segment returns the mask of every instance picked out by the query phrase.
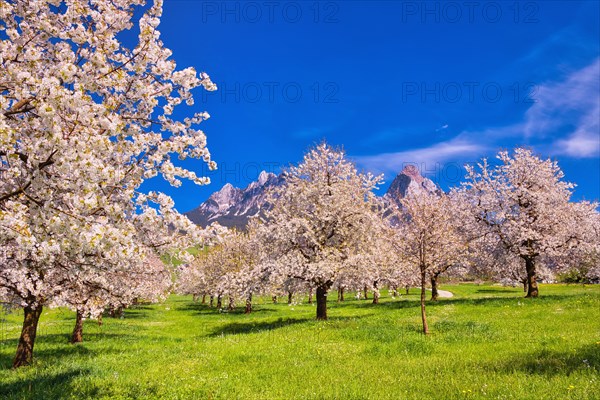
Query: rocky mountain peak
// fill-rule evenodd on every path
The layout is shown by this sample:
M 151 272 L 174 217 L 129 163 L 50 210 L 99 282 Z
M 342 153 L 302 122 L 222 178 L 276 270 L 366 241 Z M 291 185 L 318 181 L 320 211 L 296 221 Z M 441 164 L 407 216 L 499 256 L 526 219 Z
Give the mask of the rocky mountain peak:
M 271 178 L 273 178 L 277 176 L 273 173 L 269 173 L 263 170 L 259 175 L 258 180 L 259 185 L 263 185 Z
M 410 178 L 418 183 L 422 183 L 424 179 L 421 175 L 419 169 L 414 165 L 406 165 L 400 173 L 400 175 L 404 175 Z
M 212 194 L 207 201 L 203 203 L 197 208 L 185 214 L 195 223 L 204 227 L 209 225 L 215 221 L 224 226 L 229 227 L 235 227 L 239 229 L 244 229 L 250 217 L 256 215 L 268 205 L 268 192 L 271 187 L 280 185 L 283 181 L 282 177 L 265 171 L 262 171 L 259 175 L 257 181 L 253 181 L 244 189 L 237 188 L 229 183 L 225 184 L 219 191 Z
M 226 183 L 220 190 L 214 193 L 210 196 L 209 200 L 213 201 L 219 210 L 226 209 L 239 200 L 241 194 L 241 190 L 235 187 L 229 183 Z
M 417 195 L 423 192 L 438 193 L 442 193 L 438 186 L 431 180 L 422 176 L 418 168 L 414 165 L 407 165 L 396 177 L 391 184 L 385 196 L 399 204 L 401 199 L 411 195 Z
M 269 192 L 271 188 L 284 184 L 284 176 L 262 171 L 256 181 L 251 182 L 245 189 L 236 188 L 228 182 L 219 191 L 214 193 L 203 203 L 197 208 L 185 214 L 195 223 L 204 227 L 216 222 L 226 227 L 233 227 L 244 230 L 250 218 L 262 212 L 269 207 Z M 407 165 L 393 181 L 383 198 L 400 206 L 400 200 L 406 196 L 415 195 L 423 192 L 442 193 L 438 186 L 429 179 L 422 176 L 415 165 Z

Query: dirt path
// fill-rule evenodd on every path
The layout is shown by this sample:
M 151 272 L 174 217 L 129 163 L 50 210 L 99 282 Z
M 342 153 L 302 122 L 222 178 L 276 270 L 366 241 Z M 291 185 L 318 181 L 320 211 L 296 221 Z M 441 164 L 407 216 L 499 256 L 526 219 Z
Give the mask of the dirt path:
M 440 290 L 438 288 L 438 297 L 441 298 L 449 298 L 453 297 L 453 293 L 449 292 L 450 291 Z M 426 289 L 429 291 L 431 291 L 431 289 Z

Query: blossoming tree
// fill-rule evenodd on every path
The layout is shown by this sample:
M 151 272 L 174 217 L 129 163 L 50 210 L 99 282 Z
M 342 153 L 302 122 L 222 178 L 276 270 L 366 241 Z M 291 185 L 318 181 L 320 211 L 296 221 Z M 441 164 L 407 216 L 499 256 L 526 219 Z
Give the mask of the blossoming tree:
M 201 241 L 202 234 L 188 219 L 177 212 L 169 196 L 156 192 L 141 195 L 139 188 L 145 180 L 159 175 L 175 186 L 179 186 L 181 177 L 203 185 L 209 180 L 177 165 L 171 157 L 202 159 L 211 169 L 216 167 L 206 147 L 206 136 L 196 126 L 208 117 L 208 113 L 197 113 L 179 122 L 172 118 L 174 108 L 181 103 L 193 104 L 192 89 L 201 86 L 208 90 L 217 89 L 206 74 L 197 75 L 193 68 L 177 70 L 170 51 L 161 42 L 158 28 L 162 7 L 161 0 L 145 9 L 137 22 L 132 19 L 145 2 L 124 0 L 66 1 L 3 1 L 0 10 L 0 70 L 0 213 L 0 245 L 3 250 L 0 261 L 0 295 L 14 299 L 24 308 L 24 324 L 13 366 L 17 367 L 31 363 L 38 319 L 44 306 L 76 282 L 85 283 L 87 277 L 98 272 L 95 261 L 100 257 L 105 260 L 101 267 L 125 271 L 131 266 L 126 261 L 136 256 L 145 257 L 147 246 L 160 253 Z M 135 47 L 127 48 L 119 40 L 125 31 L 134 27 L 136 22 L 138 31 Z
M 527 149 L 518 148 L 511 154 L 505 151 L 498 153 L 499 165 L 492 168 L 485 159 L 477 167 L 467 166 L 467 180 L 463 187 L 471 197 L 470 206 L 479 225 L 479 229 L 486 230 L 501 246 L 503 250 L 511 253 L 523 261 L 527 278 L 527 297 L 537 297 L 539 292 L 537 282 L 538 264 L 542 255 L 547 260 L 558 259 L 578 248 L 593 246 L 593 221 L 597 214 L 597 204 L 586 202 L 569 202 L 575 185 L 563 180 L 564 175 L 555 161 L 541 159 Z
M 308 151 L 299 165 L 289 168 L 285 174 L 285 185 L 275 191 L 272 209 L 266 212 L 265 223 L 260 226 L 259 232 L 261 243 L 267 249 L 267 260 L 262 261 L 271 264 L 273 277 L 281 276 L 301 280 L 316 289 L 317 310 L 316 319 L 327 319 L 327 293 L 337 279 L 343 272 L 361 265 L 356 258 L 378 250 L 369 246 L 373 240 L 376 225 L 382 223 L 376 198 L 372 191 L 381 182 L 381 177 L 359 173 L 353 163 L 347 159 L 343 150 L 336 149 L 325 143 L 321 143 Z
M 460 262 L 465 256 L 467 249 L 465 239 L 459 230 L 460 223 L 453 209 L 457 204 L 453 203 L 448 196 L 427 192 L 421 192 L 402 199 L 402 209 L 398 218 L 400 222 L 397 226 L 396 236 L 394 240 L 397 250 L 401 256 L 401 261 L 397 267 L 401 269 L 406 268 L 412 270 L 420 278 L 421 296 L 421 312 L 423 328 L 423 333 L 428 334 L 429 330 L 426 315 L 425 299 L 427 278 L 440 271 L 447 266 Z
M 96 266 L 96 271 L 88 271 L 84 279 L 74 276 L 67 277 L 72 284 L 63 286 L 63 290 L 54 297 L 50 303 L 52 307 L 67 307 L 76 311 L 76 320 L 70 343 L 78 343 L 83 341 L 83 320 L 88 317 L 97 318 L 108 308 L 115 309 L 121 309 L 139 301 L 155 302 L 164 300 L 169 292 L 172 284 L 171 273 L 163 262 L 153 253 L 140 257 L 130 258 L 128 269 L 116 269 L 109 265 L 101 267 L 102 260 L 98 259 Z

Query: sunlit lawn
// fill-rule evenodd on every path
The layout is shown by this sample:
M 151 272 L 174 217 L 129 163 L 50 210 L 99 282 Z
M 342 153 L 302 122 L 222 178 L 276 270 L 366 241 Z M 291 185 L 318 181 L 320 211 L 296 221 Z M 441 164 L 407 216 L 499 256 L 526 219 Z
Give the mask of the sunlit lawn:
M 440 399 L 483 398 L 520 399 L 600 399 L 600 286 L 541 285 L 539 299 L 523 299 L 522 289 L 487 285 L 462 284 L 441 286 L 456 296 L 427 306 L 432 335 L 426 337 L 421 334 L 417 289 L 394 300 L 384 292 L 380 305 L 348 296 L 344 303 L 329 302 L 329 321 L 314 321 L 315 307 L 307 304 L 271 304 L 266 298 L 259 301 L 252 315 L 243 315 L 241 307 L 234 313 L 219 313 L 186 297 L 173 296 L 164 304 L 137 307 L 126 311 L 124 320 L 105 317 L 103 327 L 86 320 L 83 345 L 68 345 L 67 340 L 74 322 L 74 313 L 67 310 L 45 310 L 42 318 L 35 350 L 35 366 L 14 371 L 9 369 L 16 346 L 22 313 L 1 316 L 0 333 L 0 398 L 61 399 L 67 398 L 264 399 Z

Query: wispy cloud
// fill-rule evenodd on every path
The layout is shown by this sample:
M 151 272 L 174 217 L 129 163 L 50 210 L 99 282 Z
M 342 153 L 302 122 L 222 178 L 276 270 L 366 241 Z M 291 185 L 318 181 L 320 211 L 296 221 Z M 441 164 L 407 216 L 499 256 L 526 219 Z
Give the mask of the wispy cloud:
M 556 140 L 550 145 L 550 154 L 565 155 L 576 158 L 582 158 L 599 157 L 600 150 L 600 58 L 597 58 L 592 64 L 572 74 L 563 82 L 542 86 L 539 91 L 538 102 L 526 112 L 526 135 L 550 135 L 558 131 L 565 131 L 567 136 Z
M 433 166 L 450 162 L 473 161 L 501 147 L 520 145 L 525 142 L 549 155 L 561 155 L 576 158 L 590 158 L 600 156 L 600 57 L 589 65 L 570 74 L 562 81 L 547 82 L 539 86 L 535 96 L 536 101 L 524 114 L 522 120 L 509 125 L 462 132 L 450 140 L 433 144 L 428 147 L 356 157 L 357 163 L 371 171 L 379 173 L 397 173 L 407 164 L 416 164 L 430 170 Z M 444 125 L 435 131 L 445 130 L 449 125 Z
M 600 156 L 600 128 L 599 124 L 600 118 L 600 101 L 597 101 L 595 108 L 589 110 L 580 120 L 577 129 L 565 139 L 562 139 L 555 142 L 550 150 L 550 154 L 565 155 L 576 158 L 591 158 Z
M 384 153 L 371 156 L 354 157 L 357 164 L 374 173 L 395 174 L 402 170 L 404 166 L 410 164 L 419 166 L 423 173 L 430 171 L 435 171 L 446 162 L 462 160 L 463 161 L 471 161 L 483 153 L 487 148 L 483 145 L 479 144 L 460 138 L 456 138 L 446 142 L 439 143 L 429 147 L 398 152 Z
M 600 58 L 597 58 L 593 63 L 569 75 L 564 81 L 547 83 L 540 86 L 535 95 L 536 102 L 525 112 L 525 120 L 524 133 L 526 137 L 551 135 L 566 127 L 575 126 L 575 131 L 584 130 L 588 131 L 596 126 L 594 132 L 598 137 L 598 112 L 600 100 Z M 590 119 L 595 119 L 596 124 L 590 124 Z

